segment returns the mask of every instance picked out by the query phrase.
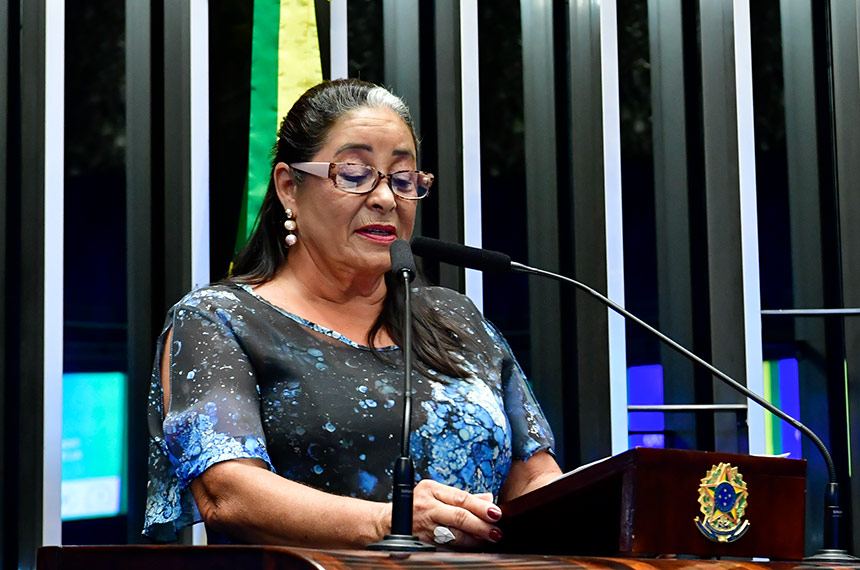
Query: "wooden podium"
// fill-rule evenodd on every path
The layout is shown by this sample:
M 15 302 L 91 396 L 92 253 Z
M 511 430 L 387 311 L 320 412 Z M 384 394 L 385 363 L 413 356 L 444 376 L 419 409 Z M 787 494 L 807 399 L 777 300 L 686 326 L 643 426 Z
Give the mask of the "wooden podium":
M 700 557 L 761 557 L 773 560 L 801 560 L 804 555 L 805 495 L 806 460 L 692 451 L 637 448 L 592 465 L 533 492 L 501 505 L 503 536 L 501 552 L 611 556 L 690 555 Z M 727 463 L 738 469 L 747 487 L 747 504 L 743 517 L 749 524 L 745 534 L 733 542 L 725 543 L 711 541 L 697 527 L 695 518 L 703 519 L 699 501 L 699 486 L 710 470 L 719 463 Z
M 421 570 L 465 569 L 472 570 L 513 569 L 536 570 L 566 568 L 585 570 L 809 570 L 810 566 L 802 566 L 795 562 L 759 563 L 721 560 L 677 559 L 592 558 L 564 556 L 442 552 L 411 554 L 392 554 L 380 552 L 345 550 L 322 550 L 268 546 L 65 546 L 40 548 L 36 570 L 349 570 L 400 569 Z M 814 570 L 842 570 L 832 566 L 818 565 Z
M 411 568 L 574 568 L 582 570 L 797 570 L 811 566 L 800 563 L 804 553 L 805 461 L 717 453 L 637 448 L 592 465 L 501 506 L 504 538 L 497 553 L 434 552 L 408 555 L 366 551 L 322 550 L 268 546 L 163 546 L 45 547 L 39 550 L 38 570 L 186 570 L 193 568 L 216 570 L 242 568 L 249 570 Z M 703 536 L 693 519 L 701 517 L 698 486 L 712 467 L 725 462 L 738 469 L 747 488 L 747 506 L 743 518 L 749 522 L 748 531 L 733 543 L 716 543 Z M 760 557 L 782 562 L 757 563 L 729 560 L 733 558 Z M 663 555 L 691 555 L 699 559 L 656 557 Z

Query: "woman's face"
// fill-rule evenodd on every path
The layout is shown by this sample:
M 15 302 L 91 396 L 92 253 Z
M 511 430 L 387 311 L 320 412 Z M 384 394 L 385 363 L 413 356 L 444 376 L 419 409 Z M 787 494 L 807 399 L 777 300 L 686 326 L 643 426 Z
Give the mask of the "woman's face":
M 316 265 L 335 270 L 380 276 L 390 268 L 389 246 L 396 238 L 409 239 L 413 231 L 417 202 L 395 197 L 384 179 L 368 194 L 351 194 L 336 188 L 331 180 L 305 174 L 300 188 L 293 183 L 289 169 L 281 162 L 275 170 L 278 193 L 284 206 L 293 210 L 297 224 L 297 244 L 291 247 L 289 255 L 309 255 Z M 416 151 L 410 129 L 395 112 L 386 108 L 362 108 L 349 113 L 335 123 L 324 146 L 311 160 L 315 162 L 347 162 L 371 165 L 384 174 L 399 171 L 416 169 Z

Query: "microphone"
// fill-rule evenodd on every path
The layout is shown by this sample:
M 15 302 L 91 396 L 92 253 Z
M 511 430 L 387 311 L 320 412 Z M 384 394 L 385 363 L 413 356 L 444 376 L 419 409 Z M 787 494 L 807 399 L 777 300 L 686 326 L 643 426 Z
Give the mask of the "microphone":
M 854 562 L 858 560 L 839 547 L 839 521 L 843 513 L 839 505 L 836 469 L 829 451 L 819 437 L 809 428 L 689 350 L 594 289 L 572 278 L 512 261 L 506 254 L 423 237 L 415 237 L 412 241 L 413 252 L 417 255 L 453 265 L 484 271 L 504 272 L 509 271 L 539 275 L 570 284 L 585 292 L 627 319 L 637 324 L 666 344 L 692 361 L 702 366 L 726 384 L 797 429 L 813 442 L 823 457 L 828 469 L 830 481 L 825 490 L 824 548 L 806 560 L 814 562 Z
M 413 254 L 409 244 L 404 239 L 397 239 L 390 245 L 391 272 L 409 282 L 413 280 L 416 274 L 416 269 Z
M 512 264 L 511 258 L 507 255 L 502 253 L 453 243 L 449 243 L 431 238 L 416 236 L 411 241 L 412 252 L 416 255 L 430 258 L 453 265 L 484 271 L 500 273 L 510 271 Z
M 368 545 L 369 550 L 400 552 L 435 551 L 435 546 L 423 542 L 416 536 L 412 534 L 413 518 L 414 467 L 411 455 L 409 441 L 411 430 L 412 384 L 412 319 L 410 283 L 416 275 L 415 261 L 409 245 L 404 239 L 397 239 L 390 245 L 391 272 L 404 283 L 404 298 L 405 304 L 403 349 L 404 359 L 404 412 L 402 422 L 401 454 L 395 461 L 393 471 L 392 513 L 391 534 L 386 535 L 381 541 Z

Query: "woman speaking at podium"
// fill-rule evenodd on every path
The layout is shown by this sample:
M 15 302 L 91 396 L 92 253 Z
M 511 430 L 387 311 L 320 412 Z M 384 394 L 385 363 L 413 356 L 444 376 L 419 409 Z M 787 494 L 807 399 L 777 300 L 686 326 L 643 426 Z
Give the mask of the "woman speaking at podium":
M 302 95 L 279 128 L 271 178 L 254 234 L 235 260 L 230 279 L 189 293 L 169 311 L 158 345 L 149 403 L 150 469 L 144 534 L 158 541 L 174 541 L 180 528 L 204 520 L 208 529 L 237 542 L 360 549 L 390 533 L 393 461 L 399 454 L 402 402 L 403 285 L 390 275 L 389 245 L 397 238 L 411 238 L 418 201 L 428 195 L 434 175 L 417 170 L 418 140 L 404 102 L 383 88 L 353 79 L 321 83 Z M 551 453 L 554 436 L 505 340 L 466 297 L 445 288 L 420 286 L 413 296 L 415 363 L 411 447 L 416 469 L 412 530 L 422 539 L 468 549 L 501 539 L 497 501 L 514 498 L 555 478 L 561 473 Z

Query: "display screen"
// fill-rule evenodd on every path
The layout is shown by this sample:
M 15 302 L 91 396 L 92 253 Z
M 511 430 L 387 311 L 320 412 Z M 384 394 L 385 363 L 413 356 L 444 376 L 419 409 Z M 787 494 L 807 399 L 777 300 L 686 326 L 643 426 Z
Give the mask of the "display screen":
M 61 510 L 62 520 L 117 516 L 125 511 L 123 482 L 125 473 L 126 441 L 126 374 L 117 372 L 69 373 L 63 375 L 63 413 Z

